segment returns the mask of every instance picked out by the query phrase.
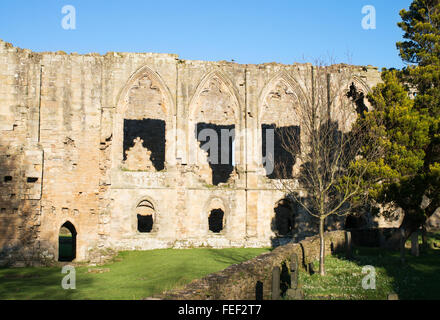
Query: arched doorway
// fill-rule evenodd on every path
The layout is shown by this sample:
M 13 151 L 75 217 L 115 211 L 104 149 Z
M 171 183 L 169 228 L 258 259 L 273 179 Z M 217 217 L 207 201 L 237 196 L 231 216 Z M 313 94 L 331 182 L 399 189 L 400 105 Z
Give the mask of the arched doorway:
M 59 248 L 58 261 L 73 261 L 76 257 L 76 238 L 77 234 L 76 230 L 74 226 L 71 222 L 68 221 L 62 225 L 59 232 Z

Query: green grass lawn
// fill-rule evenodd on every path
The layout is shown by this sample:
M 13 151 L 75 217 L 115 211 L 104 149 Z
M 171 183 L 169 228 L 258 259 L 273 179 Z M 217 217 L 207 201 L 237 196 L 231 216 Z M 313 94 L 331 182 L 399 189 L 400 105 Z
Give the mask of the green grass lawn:
M 167 249 L 161 250 L 121 252 L 112 263 L 98 267 L 76 266 L 76 290 L 63 290 L 60 283 L 65 274 L 61 274 L 61 267 L 31 268 L 0 268 L 0 299 L 141 299 L 188 283 L 192 280 L 223 269 L 231 265 L 250 259 L 270 249 L 215 249 L 202 248 L 182 250 Z M 440 234 L 431 234 L 428 240 L 431 247 L 422 250 L 419 257 L 412 257 L 408 248 L 405 265 L 401 263 L 399 253 L 377 248 L 355 248 L 353 258 L 347 261 L 343 255 L 326 257 L 327 276 L 322 277 L 318 274 L 310 275 L 302 271 L 299 275 L 299 283 L 305 294 L 305 299 L 353 299 L 357 300 L 374 299 L 387 299 L 387 295 L 393 292 L 398 293 L 400 299 L 440 299 Z M 362 279 L 366 276 L 362 272 L 362 266 L 374 265 L 376 273 L 376 290 L 366 290 L 362 288 Z M 315 262 L 315 269 L 318 270 L 318 262 Z M 100 270 L 104 273 L 94 273 Z
M 31 268 L 0 268 L 0 299 L 141 299 L 169 289 L 184 285 L 194 279 L 202 277 L 210 273 L 220 271 L 233 264 L 248 260 L 270 249 L 215 249 L 201 248 L 182 250 L 169 249 L 159 250 L 122 252 L 114 259 L 115 261 L 104 266 L 94 267 L 80 266 L 76 268 L 76 290 L 64 290 L 61 286 L 61 281 L 66 274 L 61 274 L 61 267 Z M 89 270 L 103 269 L 104 273 L 90 273 Z
M 354 256 L 351 260 L 347 260 L 342 256 L 330 256 L 326 258 L 326 267 L 327 275 L 322 277 L 318 274 L 310 275 L 304 272 L 300 272 L 299 281 L 305 294 L 305 299 L 336 299 L 340 300 L 351 299 L 359 300 L 372 299 L 386 299 L 389 293 L 394 292 L 398 294 L 400 299 L 440 299 L 440 250 L 432 245 L 433 241 L 440 244 L 440 234 L 431 234 L 428 240 L 430 247 L 422 250 L 419 257 L 410 256 L 410 250 L 406 250 L 406 263 L 402 264 L 400 260 L 400 253 L 377 248 L 354 248 Z M 376 290 L 366 290 L 362 288 L 362 279 L 367 275 L 362 273 L 362 267 L 368 265 L 374 266 L 376 273 Z M 314 269 L 318 270 L 318 265 L 316 261 Z

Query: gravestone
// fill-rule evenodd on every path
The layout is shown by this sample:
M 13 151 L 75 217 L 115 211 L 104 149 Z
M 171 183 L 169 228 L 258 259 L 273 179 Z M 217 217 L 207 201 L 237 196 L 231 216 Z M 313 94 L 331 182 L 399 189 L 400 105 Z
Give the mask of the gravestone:
M 425 224 L 424 226 L 423 224 L 421 233 L 422 237 L 422 248 L 424 249 L 428 248 L 427 236 L 427 232 Z
M 384 230 L 383 229 L 379 229 L 379 246 L 380 248 L 384 248 L 386 245 L 386 238 L 384 234 Z
M 302 290 L 298 288 L 298 279 L 299 267 L 298 256 L 294 253 L 291 257 L 290 269 L 291 273 L 291 288 L 287 290 L 287 296 L 289 299 L 296 300 L 302 300 L 304 299 L 304 295 Z
M 304 300 L 304 294 L 302 290 L 300 289 L 288 289 L 287 293 L 287 297 L 291 300 Z
M 279 266 L 275 266 L 273 269 L 272 276 L 272 300 L 279 300 L 280 298 L 280 268 Z
M 419 255 L 419 244 L 418 239 L 419 233 L 420 232 L 416 231 L 412 233 L 411 238 L 411 254 L 414 256 L 418 257 Z
M 346 254 L 346 258 L 349 259 L 352 257 L 352 244 L 351 233 L 350 231 L 346 231 L 345 234 L 345 244 Z
M 291 287 L 292 289 L 296 289 L 298 286 L 298 281 L 299 263 L 297 254 L 293 254 L 291 257 L 290 272 L 291 270 Z
M 263 300 L 263 283 L 261 281 L 257 281 L 255 288 L 255 290 L 256 300 L 259 301 Z
M 308 270 L 310 275 L 312 275 L 316 273 L 316 272 L 314 268 L 314 263 L 312 262 L 308 264 Z
M 405 231 L 406 230 L 402 229 L 400 231 L 400 254 L 401 262 L 404 263 L 405 261 Z
M 394 293 L 390 293 L 387 298 L 389 300 L 399 300 L 398 294 Z

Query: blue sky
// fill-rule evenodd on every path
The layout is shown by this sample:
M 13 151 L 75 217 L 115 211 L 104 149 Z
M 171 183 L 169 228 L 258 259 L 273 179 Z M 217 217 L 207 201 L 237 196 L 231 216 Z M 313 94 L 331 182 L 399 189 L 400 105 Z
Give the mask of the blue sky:
M 105 53 L 109 51 L 176 53 L 183 59 L 216 61 L 233 59 L 239 63 L 253 63 L 276 62 L 290 64 L 297 62 L 312 62 L 315 58 L 332 56 L 337 62 L 346 62 L 358 65 L 401 68 L 403 64 L 398 54 L 395 43 L 401 39 L 403 32 L 395 25 L 400 21 L 399 10 L 409 7 L 411 0 L 257 0 L 250 1 L 246 0 L 184 0 L 179 1 L 149 0 L 1 0 L 0 5 L 0 39 L 12 43 L 16 46 L 37 51 L 59 51 L 85 53 L 92 52 Z M 365 30 L 360 26 L 364 16 L 361 11 L 364 5 L 372 5 L 376 8 L 377 21 L 375 30 Z M 76 10 L 76 30 L 64 30 L 61 25 L 63 17 L 61 10 L 64 5 L 73 5 Z

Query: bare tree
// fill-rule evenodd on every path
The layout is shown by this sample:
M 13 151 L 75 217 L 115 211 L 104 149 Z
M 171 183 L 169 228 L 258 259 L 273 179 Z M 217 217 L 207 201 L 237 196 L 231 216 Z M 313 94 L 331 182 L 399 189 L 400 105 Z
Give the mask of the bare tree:
M 324 233 L 326 218 L 332 215 L 346 215 L 351 213 L 355 207 L 366 203 L 369 191 L 364 178 L 367 173 L 367 167 L 359 165 L 362 161 L 370 160 L 360 156 L 361 147 L 370 136 L 362 126 L 356 121 L 357 117 L 362 117 L 367 109 L 363 102 L 363 93 L 357 90 L 353 82 L 350 87 L 351 67 L 344 65 L 335 65 L 328 67 L 320 63 L 313 68 L 312 81 L 307 81 L 309 96 L 302 104 L 300 114 L 300 132 L 290 127 L 277 129 L 277 135 L 283 149 L 296 160 L 293 170 L 285 165 L 289 162 L 281 161 L 275 164 L 274 174 L 276 178 L 273 182 L 277 188 L 285 193 L 287 198 L 297 203 L 310 215 L 319 220 L 320 252 L 320 274 L 325 276 L 325 244 Z M 380 156 L 380 148 L 372 148 L 372 152 L 366 156 L 372 158 Z

